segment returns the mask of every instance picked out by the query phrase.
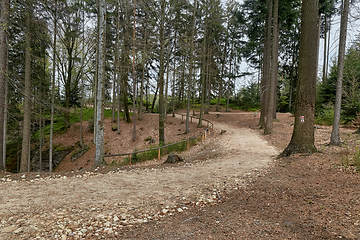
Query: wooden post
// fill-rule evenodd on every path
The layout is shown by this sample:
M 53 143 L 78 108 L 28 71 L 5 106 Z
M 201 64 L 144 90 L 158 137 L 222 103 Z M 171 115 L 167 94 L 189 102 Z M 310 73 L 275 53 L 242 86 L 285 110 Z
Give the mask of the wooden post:
M 160 162 L 161 158 L 161 148 L 159 148 L 158 151 L 158 159 Z

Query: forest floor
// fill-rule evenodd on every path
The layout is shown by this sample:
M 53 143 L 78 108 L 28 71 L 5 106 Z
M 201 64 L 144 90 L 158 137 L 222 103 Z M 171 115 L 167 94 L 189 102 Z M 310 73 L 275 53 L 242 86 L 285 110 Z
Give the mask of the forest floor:
M 158 144 L 158 114 L 144 114 L 141 121 L 136 121 L 136 142 L 132 141 L 132 136 L 133 124 L 122 121 L 120 123 L 120 134 L 112 130 L 112 127 L 117 127 L 117 123 L 112 123 L 110 119 L 105 119 L 104 123 L 105 149 L 105 154 L 111 154 L 128 153 L 134 151 L 134 149 L 141 150 L 148 148 L 152 145 Z M 74 161 L 71 159 L 72 153 L 68 154 L 55 170 L 57 172 L 84 170 L 92 169 L 94 166 L 93 156 L 95 155 L 95 146 L 93 143 L 93 132 L 89 130 L 88 123 L 84 121 L 84 144 L 90 148 L 84 155 Z M 199 135 L 202 129 L 198 128 L 196 123 L 194 122 L 190 124 L 190 134 L 184 134 L 185 130 L 185 123 L 180 119 L 169 116 L 167 118 L 165 126 L 165 138 L 168 143 L 176 142 L 186 138 Z M 71 126 L 66 133 L 56 136 L 55 140 L 55 144 L 67 147 L 70 146 L 75 146 L 78 141 L 79 143 L 80 129 L 80 123 L 76 123 Z M 121 163 L 124 157 L 114 157 L 110 159 L 105 157 L 105 161 L 109 164 L 114 163 Z M 148 139 L 152 139 L 153 143 L 146 141 Z M 73 152 L 77 152 L 76 148 Z
M 258 113 L 235 113 L 215 113 L 205 116 L 214 122 L 216 131 L 213 137 L 182 154 L 185 159 L 185 163 L 172 166 L 153 161 L 147 166 L 115 169 L 104 172 L 100 169 L 93 171 L 86 171 L 68 176 L 60 173 L 49 175 L 4 175 L 0 180 L 0 239 L 214 239 L 360 239 L 360 176 L 355 170 L 351 157 L 360 139 L 351 129 L 342 129 L 342 138 L 345 143 L 340 147 L 327 146 L 331 128 L 322 126 L 316 127 L 316 145 L 319 152 L 310 156 L 299 155 L 278 159 L 274 158 L 290 141 L 293 118 L 288 114 L 279 114 L 278 120 L 274 124 L 274 133 L 270 136 L 263 136 L 256 126 L 258 119 Z

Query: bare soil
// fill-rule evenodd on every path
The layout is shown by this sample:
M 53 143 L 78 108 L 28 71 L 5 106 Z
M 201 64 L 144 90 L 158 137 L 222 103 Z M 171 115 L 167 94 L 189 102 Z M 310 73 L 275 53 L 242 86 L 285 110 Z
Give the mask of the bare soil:
M 344 159 L 353 152 L 360 140 L 359 136 L 352 134 L 353 129 L 341 129 L 344 145 L 340 147 L 327 146 L 331 128 L 318 126 L 316 130 L 317 148 L 321 151 L 310 156 L 296 155 L 287 158 L 275 159 L 276 155 L 285 147 L 291 136 L 293 118 L 288 114 L 279 114 L 278 120 L 274 124 L 274 133 L 270 136 L 263 136 L 257 128 L 258 114 L 252 113 L 231 112 L 233 113 L 216 113 L 204 116 L 214 122 L 216 130 L 213 137 L 182 155 L 187 162 L 173 166 L 159 166 L 158 162 L 139 168 L 121 169 L 110 171 L 103 175 L 99 169 L 67 177 L 61 174 L 35 177 L 7 175 L 0 179 L 0 239 L 93 239 L 360 239 L 360 176 L 352 167 L 344 168 Z
M 143 114 L 143 119 L 136 122 L 137 126 L 136 131 L 137 138 L 135 142 L 132 141 L 132 134 L 133 124 L 121 120 L 120 127 L 120 134 L 112 130 L 112 126 L 116 127 L 116 123 L 112 123 L 110 119 L 105 119 L 104 123 L 105 149 L 105 154 L 110 154 L 126 153 L 134 151 L 135 149 L 140 150 L 150 147 L 150 144 L 146 139 L 150 137 L 155 141 L 151 144 L 154 145 L 158 144 L 158 114 Z M 92 169 L 94 166 L 95 145 L 93 143 L 93 133 L 89 131 L 87 122 L 84 122 L 85 131 L 84 142 L 90 149 L 81 157 L 74 161 L 70 160 L 73 153 L 69 154 L 59 165 L 56 169 L 56 172 L 61 172 L 81 170 L 83 169 L 88 170 Z M 184 134 L 185 130 L 185 123 L 180 119 L 168 116 L 166 121 L 165 138 L 167 143 L 171 143 L 193 136 L 199 135 L 202 129 L 197 128 L 195 121 L 190 124 L 190 134 Z M 80 124 L 78 123 L 71 126 L 71 128 L 64 134 L 57 136 L 54 143 L 66 146 L 73 146 L 79 141 L 80 131 Z M 113 157 L 112 159 L 105 158 L 106 163 L 121 163 L 124 157 Z

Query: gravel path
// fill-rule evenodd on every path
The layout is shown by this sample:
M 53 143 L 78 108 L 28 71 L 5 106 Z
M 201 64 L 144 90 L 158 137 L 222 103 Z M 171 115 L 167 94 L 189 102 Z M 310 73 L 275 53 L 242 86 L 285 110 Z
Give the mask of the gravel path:
M 265 167 L 272 161 L 272 156 L 277 155 L 278 151 L 250 129 L 236 128 L 226 124 L 214 122 L 216 130 L 226 130 L 226 133 L 191 150 L 206 153 L 212 152 L 217 153 L 214 158 L 172 167 L 123 170 L 113 171 L 106 174 L 90 172 L 72 177 L 58 177 L 54 176 L 32 180 L 27 180 L 25 175 L 21 181 L 16 181 L 5 178 L 0 179 L 0 239 L 93 239 L 116 238 L 121 228 L 158 219 L 164 216 L 186 211 L 188 204 L 203 204 L 217 201 L 223 191 L 235 188 L 243 183 L 242 178 L 258 169 Z

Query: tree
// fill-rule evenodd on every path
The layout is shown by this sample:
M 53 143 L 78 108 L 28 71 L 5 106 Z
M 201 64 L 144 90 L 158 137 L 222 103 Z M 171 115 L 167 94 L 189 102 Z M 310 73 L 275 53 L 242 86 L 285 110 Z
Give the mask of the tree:
M 302 8 L 300 44 L 299 69 L 299 76 L 297 86 L 297 92 L 295 105 L 295 121 L 294 128 L 291 140 L 287 148 L 283 151 L 282 155 L 285 156 L 295 153 L 312 153 L 316 151 L 316 148 L 314 144 L 314 129 L 316 85 L 318 60 L 319 38 L 313 36 L 319 36 L 319 0 L 303 0 L 302 4 Z
M 342 88 L 343 82 L 344 64 L 344 60 L 346 44 L 347 27 L 349 10 L 349 0 L 343 0 L 341 20 L 340 33 L 339 49 L 338 60 L 338 72 L 336 88 L 336 96 L 334 110 L 334 118 L 332 131 L 330 140 L 330 144 L 335 145 L 340 145 L 341 141 L 339 132 L 340 118 L 341 109 L 342 93 L 343 89 Z
M 263 57 L 264 61 L 263 73 L 261 85 L 262 88 L 261 93 L 261 105 L 262 105 L 261 109 L 260 122 L 259 124 L 261 128 L 265 128 L 266 123 L 272 122 L 272 116 L 269 117 L 270 113 L 269 104 L 268 102 L 271 98 L 273 96 L 271 92 L 271 83 L 272 79 L 271 75 L 272 59 L 272 30 L 273 8 L 273 0 L 267 0 L 266 3 L 267 11 L 267 15 L 265 28 L 264 49 Z M 267 117 L 271 118 L 271 119 L 267 120 Z M 267 133 L 267 129 L 265 129 L 265 133 Z
M 98 72 L 96 80 L 97 81 L 96 98 L 96 117 L 95 126 L 96 132 L 95 141 L 96 145 L 95 160 L 95 165 L 99 165 L 103 162 L 104 148 L 104 134 L 103 111 L 103 85 L 105 78 L 105 55 L 106 33 L 106 23 L 105 19 L 106 11 L 106 0 L 98 0 L 98 43 L 97 47 L 98 55 Z
M 25 45 L 25 76 L 24 99 L 24 108 L 23 133 L 21 159 L 20 172 L 30 171 L 30 148 L 31 126 L 31 105 L 32 107 L 31 100 L 31 56 L 32 52 L 31 45 L 31 34 L 32 12 L 32 2 L 27 0 L 26 9 L 26 22 Z
M 160 63 L 158 79 L 159 83 L 159 92 L 160 90 L 159 97 L 159 143 L 164 145 L 165 141 L 165 113 L 164 111 L 165 109 L 164 104 L 165 106 L 164 99 L 164 83 L 165 61 L 164 53 L 165 45 L 165 35 L 164 31 L 165 25 L 165 14 L 166 2 L 165 0 L 161 0 L 161 10 L 159 35 L 160 49 L 160 54 L 159 61 Z
M 56 54 L 57 34 L 57 9 L 58 5 L 57 4 L 57 0 L 55 0 L 55 5 L 53 19 L 54 23 L 53 43 L 53 54 L 52 65 L 53 63 L 52 70 L 51 91 L 51 115 L 50 126 L 49 147 L 49 171 L 52 172 L 53 168 L 53 137 L 54 119 L 54 115 L 55 95 L 55 87 L 56 67 Z
M 7 92 L 6 87 L 8 79 L 8 38 L 9 16 L 9 4 L 10 6 L 9 0 L 1 1 L 0 24 L 0 170 L 6 168 L 6 113 L 7 109 L 5 108 L 7 100 L 6 95 Z

